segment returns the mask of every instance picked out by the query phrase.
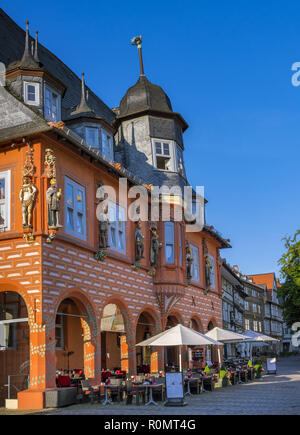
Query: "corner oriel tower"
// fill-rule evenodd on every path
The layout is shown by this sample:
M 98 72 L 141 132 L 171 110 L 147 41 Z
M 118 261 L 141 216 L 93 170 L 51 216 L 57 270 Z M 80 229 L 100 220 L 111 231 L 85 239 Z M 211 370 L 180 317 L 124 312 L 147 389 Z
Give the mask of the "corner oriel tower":
M 142 54 L 142 36 L 133 38 L 132 42 L 138 49 L 140 64 L 140 76 L 136 84 L 129 89 L 121 100 L 119 108 L 115 109 L 116 115 L 115 125 L 117 132 L 115 138 L 115 158 L 124 167 L 144 180 L 147 184 L 172 186 L 177 185 L 183 188 L 187 183 L 183 159 L 183 133 L 189 126 L 179 113 L 174 112 L 169 98 L 161 87 L 151 83 L 145 75 Z

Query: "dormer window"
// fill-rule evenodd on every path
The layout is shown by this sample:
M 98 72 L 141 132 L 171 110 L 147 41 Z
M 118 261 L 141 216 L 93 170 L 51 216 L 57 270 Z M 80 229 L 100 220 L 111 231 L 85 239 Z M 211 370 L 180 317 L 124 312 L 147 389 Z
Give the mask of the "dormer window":
M 159 140 L 153 139 L 153 162 L 155 167 L 160 170 L 167 171 L 177 172 L 185 177 L 185 172 L 183 158 L 183 152 L 181 147 L 177 143 L 173 141 Z
M 108 161 L 113 161 L 113 140 L 112 136 L 108 134 L 105 130 L 102 129 L 102 154 L 104 159 Z
M 38 106 L 40 103 L 40 83 L 24 82 L 24 102 L 29 105 L 33 105 Z
M 58 122 L 61 118 L 61 100 L 60 95 L 49 87 L 45 85 L 45 119 L 52 122 Z
M 86 127 L 86 141 L 87 145 L 91 146 L 91 147 L 99 149 L 99 129 L 94 127 Z
M 181 148 L 177 145 L 176 150 L 176 156 L 177 160 L 176 165 L 177 163 L 177 169 L 178 173 L 184 177 L 185 177 L 185 172 L 183 160 L 183 152 Z
M 173 146 L 172 142 L 160 141 L 154 141 L 155 163 L 155 167 L 156 165 L 157 169 L 170 171 L 174 170 L 173 148 Z

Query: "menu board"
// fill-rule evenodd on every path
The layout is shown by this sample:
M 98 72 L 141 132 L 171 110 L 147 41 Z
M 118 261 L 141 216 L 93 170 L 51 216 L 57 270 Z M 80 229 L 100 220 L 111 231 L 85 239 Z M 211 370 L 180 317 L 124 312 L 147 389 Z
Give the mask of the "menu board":
M 168 373 L 167 371 L 166 376 L 166 393 L 167 399 L 183 399 L 184 395 L 183 386 L 183 375 L 181 372 L 173 373 Z
M 272 373 L 277 371 L 276 364 L 277 361 L 276 358 L 267 358 L 267 369 L 268 373 Z

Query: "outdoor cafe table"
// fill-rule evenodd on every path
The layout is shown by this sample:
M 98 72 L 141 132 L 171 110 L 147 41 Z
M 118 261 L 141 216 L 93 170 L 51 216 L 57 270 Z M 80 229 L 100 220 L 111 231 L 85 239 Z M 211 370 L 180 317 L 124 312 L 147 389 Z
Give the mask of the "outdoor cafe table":
M 157 388 L 155 389 L 161 388 L 163 392 L 164 384 L 147 384 L 143 386 L 146 387 L 146 395 L 148 391 L 149 388 L 150 390 L 149 399 L 145 406 L 147 406 L 151 404 L 158 406 L 158 403 L 153 400 L 153 389 Z
M 103 403 L 103 405 L 111 404 L 112 406 L 113 402 L 110 399 L 109 401 L 108 394 L 108 389 L 110 389 L 113 387 L 109 385 L 104 385 L 105 393 L 105 399 Z
M 200 394 L 202 388 L 203 380 L 202 380 L 199 378 L 188 378 L 184 380 L 187 386 L 187 390 L 185 394 L 185 396 L 188 395 L 192 395 L 191 391 L 190 390 L 190 384 L 195 382 L 197 390 L 197 394 Z

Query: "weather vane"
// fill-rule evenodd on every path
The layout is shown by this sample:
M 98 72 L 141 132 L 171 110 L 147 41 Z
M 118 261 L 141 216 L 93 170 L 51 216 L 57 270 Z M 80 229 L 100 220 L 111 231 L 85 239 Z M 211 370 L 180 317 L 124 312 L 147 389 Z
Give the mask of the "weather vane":
M 142 76 L 146 75 L 144 73 L 143 61 L 142 54 L 142 36 L 137 36 L 133 38 L 132 37 L 131 44 L 137 46 L 139 54 L 140 66 L 140 72 L 141 76 Z

